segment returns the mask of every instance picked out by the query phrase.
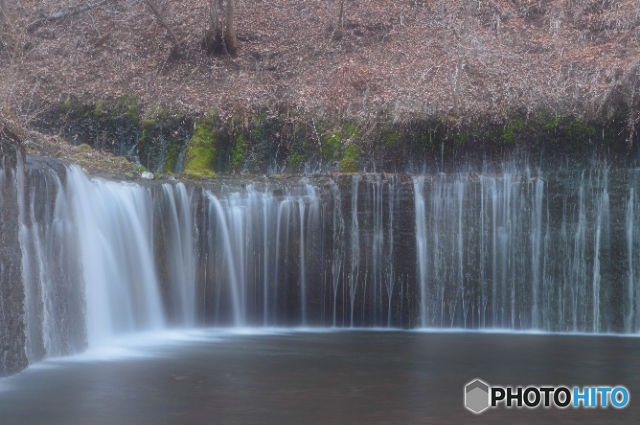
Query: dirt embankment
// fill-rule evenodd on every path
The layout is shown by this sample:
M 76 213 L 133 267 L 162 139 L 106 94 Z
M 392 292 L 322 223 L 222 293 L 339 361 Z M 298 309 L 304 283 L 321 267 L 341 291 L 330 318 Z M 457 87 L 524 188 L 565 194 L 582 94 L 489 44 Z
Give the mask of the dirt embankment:
M 73 16 L 28 29 L 30 22 L 63 9 L 68 3 L 59 0 L 23 1 L 7 0 L 9 21 L 0 54 L 1 102 L 25 114 L 38 112 L 34 101 L 62 102 L 71 97 L 85 99 L 116 98 L 126 93 L 135 96 L 150 109 L 159 104 L 201 114 L 214 107 L 221 111 L 284 106 L 290 110 L 354 116 L 376 114 L 382 109 L 395 113 L 454 112 L 454 93 L 458 98 L 458 115 L 501 114 L 515 108 L 560 107 L 595 104 L 628 73 L 640 57 L 640 2 L 633 0 L 604 0 L 490 1 L 346 0 L 343 37 L 336 41 L 335 32 L 339 0 L 278 1 L 238 0 L 237 27 L 241 45 L 236 56 L 209 56 L 199 46 L 206 23 L 207 1 L 191 0 L 184 2 L 156 1 L 185 48 L 181 58 L 170 57 L 171 45 L 165 30 L 142 2 L 129 0 L 114 1 Z
M 60 0 L 26 1 L 7 0 L 9 18 L 0 48 L 0 106 L 15 115 L 27 127 L 36 125 L 54 109 L 73 103 L 94 106 L 124 97 L 136 99 L 141 124 L 145 117 L 169 110 L 197 120 L 213 109 L 232 139 L 242 133 L 232 121 L 243 115 L 245 133 L 251 134 L 251 117 L 260 116 L 263 121 L 276 117 L 284 124 L 293 117 L 304 117 L 307 139 L 316 139 L 319 152 L 323 141 L 335 133 L 335 122 L 356 123 L 358 132 L 340 129 L 345 146 L 335 160 L 343 160 L 348 142 L 362 138 L 364 151 L 387 131 L 376 123 L 439 122 L 434 128 L 448 127 L 443 140 L 454 141 L 459 130 L 472 139 L 477 124 L 502 125 L 501 140 L 517 141 L 532 116 L 538 117 L 535 125 L 553 126 L 553 120 L 566 120 L 571 129 L 593 119 L 604 125 L 613 120 L 627 129 L 619 137 L 632 146 L 638 119 L 638 90 L 640 55 L 640 0 L 549 0 L 545 1 L 467 0 L 346 0 L 343 32 L 339 38 L 336 26 L 340 0 L 238 0 L 237 31 L 240 43 L 237 55 L 209 55 L 200 47 L 206 24 L 207 0 L 156 1 L 158 8 L 182 44 L 182 55 L 175 57 L 167 31 L 142 2 L 131 0 L 109 1 L 82 13 L 38 25 L 29 24 L 69 6 Z M 64 119 L 44 120 L 51 133 L 67 134 Z M 289 155 L 297 152 L 291 141 L 276 140 Z M 596 126 L 582 135 L 592 136 L 601 129 Z M 226 162 L 232 162 L 232 145 Z M 297 156 L 293 163 L 305 162 Z

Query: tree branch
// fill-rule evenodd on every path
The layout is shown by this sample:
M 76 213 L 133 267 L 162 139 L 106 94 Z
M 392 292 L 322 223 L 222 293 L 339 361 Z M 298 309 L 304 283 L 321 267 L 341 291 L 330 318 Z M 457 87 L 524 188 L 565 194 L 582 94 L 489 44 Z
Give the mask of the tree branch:
M 172 29 L 169 25 L 164 19 L 162 15 L 155 5 L 151 0 L 143 0 L 151 10 L 158 20 L 163 27 L 167 30 L 172 43 L 174 47 L 174 51 L 177 55 L 181 53 L 181 46 L 179 41 L 176 35 Z
M 226 17 L 226 24 L 224 37 L 225 41 L 226 48 L 228 53 L 232 55 L 236 53 L 238 47 L 237 36 L 235 30 L 235 0 L 227 0 Z

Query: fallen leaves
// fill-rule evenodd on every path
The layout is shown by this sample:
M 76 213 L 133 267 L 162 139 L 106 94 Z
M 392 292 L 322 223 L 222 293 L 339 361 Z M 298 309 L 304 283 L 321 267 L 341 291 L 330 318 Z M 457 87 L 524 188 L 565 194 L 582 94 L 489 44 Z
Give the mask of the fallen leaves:
M 332 26 L 337 18 L 337 0 L 282 0 L 275 2 L 248 0 L 239 4 L 237 31 L 241 41 L 238 56 L 208 56 L 199 48 L 206 17 L 206 0 L 156 3 L 170 25 L 178 30 L 186 52 L 177 61 L 170 58 L 171 45 L 163 29 L 140 1 L 123 0 L 46 25 L 31 33 L 19 30 L 41 13 L 50 14 L 67 4 L 61 0 L 23 1 L 20 9 L 13 1 L 16 32 L 10 48 L 0 49 L 0 104 L 22 115 L 33 114 L 34 102 L 59 102 L 70 97 L 91 100 L 134 94 L 146 107 L 180 107 L 192 113 L 203 113 L 214 107 L 222 112 L 234 109 L 266 109 L 373 117 L 381 109 L 398 115 L 424 112 L 427 102 L 430 113 L 450 111 L 452 103 L 448 69 L 462 61 L 459 98 L 461 115 L 472 116 L 490 110 L 500 117 L 506 109 L 547 105 L 566 105 L 566 101 L 588 105 L 608 91 L 615 80 L 602 77 L 611 69 L 627 69 L 634 57 L 625 52 L 640 50 L 640 14 L 633 0 L 620 0 L 610 7 L 598 7 L 599 1 L 577 14 L 575 2 L 552 0 L 547 2 L 494 0 L 479 8 L 465 8 L 463 0 L 397 1 L 350 0 L 346 2 L 344 33 L 340 41 L 332 41 Z M 550 23 L 561 11 L 565 17 L 555 28 Z M 460 30 L 468 22 L 468 36 L 460 38 Z

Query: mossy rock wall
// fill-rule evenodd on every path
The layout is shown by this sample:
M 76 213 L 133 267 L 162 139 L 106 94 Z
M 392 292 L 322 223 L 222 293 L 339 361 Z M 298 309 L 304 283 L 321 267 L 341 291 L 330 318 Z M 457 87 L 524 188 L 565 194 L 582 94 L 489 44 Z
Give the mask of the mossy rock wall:
M 141 122 L 141 133 L 138 145 L 138 160 L 152 172 L 165 174 L 170 173 L 181 174 L 184 170 L 184 160 L 188 144 L 194 130 L 194 122 L 192 118 L 179 113 L 161 112 L 144 117 Z
M 184 172 L 187 176 L 197 178 L 210 178 L 215 177 L 215 173 L 217 157 L 217 149 L 216 145 L 219 141 L 216 128 L 217 128 L 219 117 L 214 113 L 210 113 L 202 119 L 196 124 L 194 132 L 188 143 L 186 150 L 186 155 L 184 161 Z
M 187 144 L 193 131 L 193 118 L 175 111 L 153 110 L 142 114 L 137 99 L 131 96 L 124 96 L 114 100 L 99 100 L 91 104 L 84 104 L 77 101 L 67 101 L 51 107 L 49 112 L 35 126 L 44 133 L 59 134 L 74 146 L 86 144 L 97 150 L 105 151 L 128 158 L 134 162 L 139 163 L 154 173 L 180 173 Z
M 190 116 L 178 112 L 156 111 L 141 113 L 137 101 L 129 96 L 109 101 L 99 101 L 89 106 L 69 101 L 57 106 L 39 125 L 43 129 L 53 131 L 63 122 L 62 134 L 72 144 L 86 143 L 97 149 L 107 150 L 139 162 L 153 173 L 176 173 L 198 178 L 211 178 L 220 173 L 305 173 L 373 171 L 382 172 L 457 171 L 463 169 L 478 169 L 488 164 L 523 158 L 533 164 L 565 160 L 589 161 L 594 158 L 628 162 L 638 158 L 638 123 L 630 123 L 631 109 L 620 103 L 597 116 L 590 117 L 546 111 L 514 112 L 510 117 L 499 120 L 483 119 L 467 122 L 448 116 L 415 116 L 398 122 L 383 115 L 368 121 L 319 119 L 313 116 L 242 111 L 222 119 L 214 109 L 202 116 Z

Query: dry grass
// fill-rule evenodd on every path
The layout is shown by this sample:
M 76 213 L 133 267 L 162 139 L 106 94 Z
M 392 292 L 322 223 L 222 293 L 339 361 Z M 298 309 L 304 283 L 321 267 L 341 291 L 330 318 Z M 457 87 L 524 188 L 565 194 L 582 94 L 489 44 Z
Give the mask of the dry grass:
M 171 43 L 166 32 L 140 0 L 118 0 L 92 10 L 27 31 L 27 24 L 75 2 L 55 0 L 8 0 L 9 23 L 0 52 L 0 104 L 27 124 L 43 113 L 43 105 L 75 98 L 88 101 L 134 94 L 148 111 L 160 105 L 198 114 L 215 107 L 224 114 L 237 110 L 286 110 L 325 116 L 372 117 L 384 112 L 397 119 L 417 114 L 452 113 L 454 93 L 459 97 L 459 119 L 490 115 L 498 119 L 511 111 L 542 108 L 589 113 L 597 109 L 611 88 L 627 77 L 640 58 L 640 0 L 549 0 L 545 1 L 467 0 L 346 0 L 345 33 L 337 42 L 332 38 L 340 0 L 238 0 L 237 19 L 240 48 L 237 56 L 207 56 L 199 45 L 205 29 L 206 0 L 155 1 L 181 41 L 185 52 L 179 59 L 170 57 Z

